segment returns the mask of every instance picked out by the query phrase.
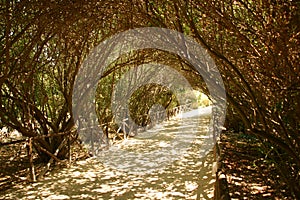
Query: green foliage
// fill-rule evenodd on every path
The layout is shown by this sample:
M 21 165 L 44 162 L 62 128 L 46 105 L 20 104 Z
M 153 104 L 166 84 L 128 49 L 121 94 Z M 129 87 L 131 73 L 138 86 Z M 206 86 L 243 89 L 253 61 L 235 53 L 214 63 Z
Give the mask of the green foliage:
M 170 112 L 174 107 L 179 106 L 179 104 L 177 100 L 175 95 L 167 88 L 157 84 L 148 84 L 141 87 L 137 90 L 134 92 L 129 101 L 129 109 L 131 117 L 138 125 L 144 126 L 149 124 L 150 123 L 149 112 L 152 106 L 157 105 L 161 105 L 166 109 L 166 113 Z
M 15 1 L 1 1 L 0 36 L 0 63 L 1 67 L 0 82 L 0 119 L 1 125 L 16 129 L 25 136 L 32 137 L 71 130 L 74 125 L 72 113 L 72 91 L 76 75 L 83 60 L 92 48 L 111 35 L 130 28 L 149 26 L 157 26 L 172 29 L 189 35 L 206 48 L 216 62 L 222 75 L 227 93 L 228 109 L 226 127 L 255 135 L 272 145 L 264 147 L 266 153 L 272 148 L 277 148 L 271 156 L 282 159 L 277 170 L 292 172 L 289 174 L 283 173 L 287 183 L 299 183 L 300 156 L 300 120 L 299 115 L 300 109 L 299 98 L 300 94 L 299 31 L 299 1 L 236 1 L 200 0 L 190 1 L 176 0 L 160 1 L 156 0 L 126 1 L 115 2 L 110 0 L 104 2 L 94 1 L 85 2 L 53 1 Z M 176 55 L 155 50 L 145 50 L 121 56 L 105 73 L 98 86 L 96 100 L 99 121 L 105 123 L 113 122 L 113 116 L 110 110 L 112 93 L 117 82 L 128 70 L 143 63 L 155 62 L 171 66 L 185 76 L 195 90 L 201 91 L 209 97 L 209 93 L 202 78 L 190 65 Z M 168 108 L 176 106 L 177 102 L 172 93 L 165 88 L 155 85 L 146 85 L 135 92 L 129 101 L 131 114 L 141 123 L 146 123 L 146 119 L 139 120 L 138 116 L 148 112 L 151 105 L 158 103 Z M 61 137 L 54 140 L 41 140 L 37 144 L 53 153 L 63 139 Z M 288 186 L 295 196 L 300 194 L 299 184 Z M 141 101 L 144 97 L 145 103 L 141 107 Z M 146 88 L 150 93 L 143 95 Z M 46 153 L 38 152 L 42 157 Z

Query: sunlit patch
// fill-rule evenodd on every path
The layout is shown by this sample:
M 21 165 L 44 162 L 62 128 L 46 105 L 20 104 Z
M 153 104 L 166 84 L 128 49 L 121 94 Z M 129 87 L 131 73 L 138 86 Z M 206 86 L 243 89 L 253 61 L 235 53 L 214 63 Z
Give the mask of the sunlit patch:
M 197 189 L 198 185 L 196 182 L 188 181 L 186 181 L 185 184 L 186 191 L 192 191 L 196 189 Z
M 44 199 L 49 200 L 57 200 L 70 199 L 70 197 L 66 195 L 51 195 L 46 198 Z
M 224 124 L 226 107 L 226 94 L 221 76 L 215 63 L 206 50 L 199 45 L 194 39 L 179 32 L 169 29 L 154 27 L 144 27 L 130 30 L 114 35 L 101 43 L 87 56 L 79 70 L 74 84 L 72 100 L 72 109 L 80 138 L 93 155 L 97 156 L 105 166 L 131 173 L 151 173 L 169 165 L 180 158 L 191 146 L 201 126 L 199 116 L 208 112 L 212 113 L 211 123 L 206 124 L 209 128 L 206 133 L 211 136 L 206 137 L 198 158 L 200 159 L 206 156 L 213 147 L 220 132 L 220 127 Z M 146 139 L 143 144 L 126 146 L 124 144 L 110 150 L 109 132 L 106 127 L 106 137 L 101 129 L 103 124 L 98 127 L 95 98 L 98 84 L 103 74 L 112 63 L 122 56 L 132 52 L 147 49 L 154 49 L 176 55 L 190 64 L 191 68 L 199 73 L 206 84 L 209 95 L 213 103 L 212 107 L 204 108 L 203 113 L 199 113 L 198 109 L 183 114 L 179 117 L 182 122 L 174 123 L 172 128 L 164 126 L 156 126 L 163 122 L 166 117 L 166 107 L 157 102 L 152 102 L 147 109 L 147 120 L 144 125 L 135 122 L 137 118 L 145 118 L 143 113 L 134 117 L 130 111 L 130 99 L 134 92 L 148 85 L 153 85 L 168 89 L 174 95 L 179 106 L 185 106 L 197 99 L 202 94 L 196 93 L 185 76 L 173 67 L 165 64 L 153 61 L 139 64 L 129 68 L 118 75 L 111 93 L 111 105 L 107 109 L 111 112 L 113 121 L 105 124 L 113 123 L 118 127 L 116 135 L 122 129 L 122 136 L 118 135 L 119 138 L 127 139 L 129 135 L 142 139 Z M 155 131 L 145 131 L 154 128 Z M 142 129 L 142 134 L 138 131 Z M 180 112 L 177 108 L 176 113 Z M 185 121 L 192 118 L 189 122 Z

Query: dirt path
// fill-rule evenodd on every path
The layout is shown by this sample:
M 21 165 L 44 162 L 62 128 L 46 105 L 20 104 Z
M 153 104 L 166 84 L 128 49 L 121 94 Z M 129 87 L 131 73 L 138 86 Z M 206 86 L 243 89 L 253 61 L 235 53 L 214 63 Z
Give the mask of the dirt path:
M 131 142 L 123 147 L 123 154 L 110 154 L 108 161 L 103 163 L 98 160 L 102 159 L 92 158 L 78 162 L 69 168 L 62 168 L 54 171 L 43 180 L 39 182 L 31 184 L 19 184 L 15 185 L 4 193 L 0 194 L 0 199 L 212 199 L 213 193 L 214 177 L 212 171 L 213 155 L 211 151 L 204 157 L 199 156 L 203 148 L 203 142 L 206 137 L 207 129 L 209 122 L 209 117 L 204 117 L 200 122 L 193 138 L 191 134 L 187 134 L 193 130 L 190 126 L 194 121 L 186 123 L 176 132 L 172 124 L 173 129 L 163 128 L 163 132 L 154 136 L 149 139 L 143 139 L 139 142 Z M 141 169 L 143 173 L 129 173 L 135 170 L 130 163 L 142 160 L 143 155 L 145 159 Z M 171 150 L 185 143 L 185 141 L 190 142 L 192 138 L 192 141 L 184 152 L 179 152 L 181 156 L 179 156 Z M 154 170 L 152 165 L 149 167 L 153 170 L 146 171 L 151 163 L 158 163 L 160 168 Z M 173 139 L 175 134 L 182 134 L 183 130 L 188 131 L 177 140 Z M 114 159 L 121 158 L 116 161 L 117 165 L 112 165 Z M 139 160 L 134 156 L 139 154 Z M 125 168 L 120 170 L 120 166 Z M 137 154 L 133 152 L 141 152 Z M 160 154 L 156 152 L 159 150 Z
M 199 151 L 203 150 L 203 133 L 207 128 L 208 119 L 203 119 L 199 130 L 200 130 L 192 144 L 184 154 L 173 161 L 163 165 L 161 169 L 152 171 L 148 173 L 136 174 L 123 170 L 118 169 L 118 165 L 112 165 L 114 162 L 113 156 L 105 162 L 105 165 L 96 158 L 92 158 L 74 163 L 70 168 L 59 168 L 48 174 L 44 180 L 36 183 L 26 183 L 28 163 L 25 157 L 24 151 L 24 147 L 11 146 L 7 149 L 1 149 L 0 172 L 1 176 L 0 183 L 0 199 L 211 199 L 213 195 L 214 176 L 212 174 L 212 168 L 213 156 L 211 152 L 204 158 L 199 158 Z M 226 134 L 222 134 L 221 141 L 222 152 L 224 156 L 225 171 L 228 181 L 230 194 L 232 199 L 291 199 L 285 187 L 284 183 L 280 183 L 273 165 L 265 160 L 265 156 L 260 150 L 260 143 L 257 139 L 241 134 L 227 132 Z M 132 139 L 130 145 L 125 145 L 128 151 L 127 154 L 121 154 L 117 156 L 121 159 L 115 163 L 122 164 L 132 171 L 134 171 L 130 163 L 136 160 L 135 154 L 130 153 L 131 148 L 133 152 L 140 151 L 144 153 L 139 155 L 147 155 L 147 151 L 160 149 L 163 153 L 163 147 L 168 149 L 168 137 L 173 137 L 165 132 L 162 137 L 156 134 L 157 140 L 149 141 L 142 143 Z M 172 154 L 165 154 L 153 154 L 147 158 L 156 162 L 160 159 L 159 155 L 163 155 L 172 160 Z M 22 154 L 12 156 L 7 153 L 15 154 L 19 152 Z M 133 148 L 134 144 L 140 148 Z M 122 159 L 131 161 L 126 163 Z M 147 164 L 146 168 L 140 168 L 147 171 Z M 189 130 L 190 126 L 185 128 Z M 169 130 L 170 133 L 175 132 Z

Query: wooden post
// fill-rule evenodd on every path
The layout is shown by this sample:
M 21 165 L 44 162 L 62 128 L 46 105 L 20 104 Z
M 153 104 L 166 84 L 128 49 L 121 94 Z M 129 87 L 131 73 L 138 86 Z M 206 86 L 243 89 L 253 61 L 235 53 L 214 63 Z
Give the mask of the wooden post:
M 109 123 L 106 123 L 105 128 L 105 134 L 104 134 L 106 138 L 106 144 L 108 148 L 110 144 L 109 139 Z
M 221 150 L 219 145 L 218 140 L 220 133 L 220 129 L 219 124 L 220 116 L 218 110 L 220 108 L 216 107 L 219 105 L 216 105 L 212 107 L 212 111 L 213 129 L 214 150 L 214 157 L 216 164 L 217 172 L 215 173 L 216 177 L 216 181 L 214 187 L 214 200 L 230 200 L 231 198 L 229 192 L 228 184 L 227 180 L 226 175 L 223 171 L 222 166 L 223 168 L 222 161 L 223 163 L 221 156 Z
M 91 149 L 92 147 L 91 151 L 93 152 L 91 152 L 94 157 L 95 155 L 95 150 L 94 143 L 94 139 L 93 135 L 94 137 L 94 132 L 92 127 L 89 127 L 90 135 Z
M 30 170 L 29 168 L 30 173 L 30 177 L 32 182 L 35 182 L 36 181 L 35 168 L 33 162 L 32 147 L 32 139 L 30 136 L 28 143 L 28 153 L 30 165 Z
M 227 181 L 226 176 L 221 172 L 223 171 L 218 171 L 216 174 L 216 178 L 214 194 L 214 200 L 230 200 L 231 198 L 229 194 L 228 184 Z
M 70 132 L 67 137 L 68 137 L 68 143 L 67 141 L 68 147 L 68 159 L 69 165 L 68 166 L 72 165 L 71 164 L 71 141 L 70 136 L 71 138 L 71 132 Z
M 124 121 L 123 119 L 122 127 L 123 125 L 123 129 L 124 139 L 127 139 L 126 126 L 126 121 L 128 119 L 125 119 Z

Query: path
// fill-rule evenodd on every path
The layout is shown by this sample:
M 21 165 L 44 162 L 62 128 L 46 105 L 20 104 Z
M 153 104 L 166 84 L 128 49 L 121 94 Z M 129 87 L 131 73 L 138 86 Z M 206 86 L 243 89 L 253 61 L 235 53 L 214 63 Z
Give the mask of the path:
M 204 158 L 199 157 L 200 151 L 204 149 L 202 143 L 206 136 L 209 122 L 209 110 L 202 110 L 201 116 L 191 116 L 183 118 L 183 121 L 177 120 L 172 120 L 165 123 L 161 126 L 156 127 L 156 132 L 150 137 L 146 135 L 142 135 L 138 138 L 128 140 L 118 146 L 111 149 L 106 156 L 99 159 L 93 158 L 78 162 L 69 168 L 61 169 L 47 176 L 44 180 L 32 184 L 17 186 L 7 191 L 6 194 L 0 194 L 0 199 L 211 199 L 213 196 L 213 190 L 214 178 L 212 175 L 212 167 L 213 157 L 212 153 L 207 154 Z M 184 151 L 170 150 L 178 147 L 184 147 Z M 117 154 L 121 159 L 113 162 L 112 158 L 116 158 Z M 197 130 L 191 127 L 194 124 L 198 125 Z M 99 160 L 106 158 L 105 162 L 101 163 Z M 137 159 L 136 155 L 140 155 L 139 159 Z M 179 151 L 183 155 L 178 155 Z M 109 154 L 111 159 L 107 159 Z

